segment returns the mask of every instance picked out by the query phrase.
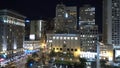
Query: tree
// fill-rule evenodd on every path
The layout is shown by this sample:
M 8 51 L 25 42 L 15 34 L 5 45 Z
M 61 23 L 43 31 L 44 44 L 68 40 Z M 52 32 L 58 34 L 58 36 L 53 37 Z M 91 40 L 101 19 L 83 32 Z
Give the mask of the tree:
M 27 61 L 26 66 L 27 64 L 27 68 L 28 68 L 32 67 L 35 61 L 31 58 L 30 57 Z
M 33 52 L 32 57 L 36 58 L 34 57 L 38 57 L 40 56 L 36 53 L 34 53 Z
M 101 68 L 105 68 L 106 67 L 105 63 L 108 61 L 102 59 L 101 58 L 100 63 Z
M 57 56 L 56 55 L 56 54 L 54 50 L 51 50 L 51 51 L 49 55 L 51 57 Z
M 86 64 L 87 60 L 84 58 L 79 58 L 80 63 L 80 67 L 85 68 L 86 68 Z

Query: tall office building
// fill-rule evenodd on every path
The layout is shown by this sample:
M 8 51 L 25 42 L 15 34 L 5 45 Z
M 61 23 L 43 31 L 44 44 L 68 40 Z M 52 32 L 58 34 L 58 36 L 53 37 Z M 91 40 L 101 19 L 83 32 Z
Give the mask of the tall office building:
M 67 30 L 70 30 L 67 32 L 74 31 L 77 29 L 77 7 L 73 6 L 68 6 L 70 7 L 66 7 L 66 11 L 65 16 L 66 20 L 65 25 Z
M 30 20 L 26 19 L 25 22 L 25 40 L 29 40 L 30 30 Z
M 45 27 L 47 22 L 43 20 L 33 20 L 29 21 L 28 19 L 30 31 L 30 34 L 28 34 L 26 36 L 28 35 L 29 37 L 29 39 L 24 41 L 24 47 L 25 51 L 27 54 L 31 52 L 35 52 L 40 50 L 39 49 L 43 47 L 42 44 L 44 43 L 45 45 L 46 40 L 46 36 L 45 32 L 47 27 Z M 26 32 L 27 32 L 27 31 L 26 30 Z
M 35 39 L 33 40 L 40 40 L 42 36 L 43 35 L 45 30 L 44 25 L 45 27 L 45 21 L 43 20 L 32 20 L 30 23 L 30 37 L 32 37 Z M 33 36 L 34 36 L 35 37 L 33 37 Z
M 54 31 L 56 32 L 52 33 L 47 33 L 47 46 L 52 49 L 56 51 L 55 52 L 71 53 L 74 54 L 75 57 L 79 57 L 80 53 L 80 45 L 79 36 L 79 32 L 78 34 L 76 30 L 77 22 L 77 7 L 75 6 L 66 6 L 63 4 L 58 4 L 56 7 L 56 11 L 55 24 Z
M 119 29 L 120 25 L 120 0 L 103 0 L 103 42 L 106 44 L 112 44 L 114 49 L 115 49 L 115 57 L 120 56 L 120 54 L 118 53 L 116 53 L 120 51 L 119 49 L 120 47 L 120 27 Z
M 119 29 L 120 25 L 120 3 L 119 5 L 120 1 L 118 0 L 104 0 L 103 3 L 103 41 L 104 43 L 113 44 L 115 48 L 118 47 L 120 48 L 120 27 Z
M 24 29 L 25 25 L 24 22 L 25 22 L 24 20 L 26 17 L 22 15 L 12 11 L 4 9 L 5 10 L 0 10 L 0 20 L 3 22 L 0 22 L 0 53 L 1 53 L 0 55 L 6 55 L 6 57 L 11 59 L 12 58 L 13 60 L 14 56 L 19 56 L 23 54 L 23 48 L 24 34 Z
M 95 25 L 95 7 L 92 7 L 88 5 L 84 5 L 86 6 L 80 7 L 79 12 L 79 24 L 80 38 L 80 42 L 81 52 L 83 52 L 81 55 L 81 57 L 89 58 L 92 57 L 90 58 L 95 58 L 95 54 L 97 50 L 96 49 L 96 43 L 98 32 L 98 27 L 99 26 Z M 88 55 L 85 53 L 90 52 Z
M 83 25 L 85 26 L 81 26 L 80 31 L 80 41 L 81 51 L 86 52 L 96 52 L 96 43 L 98 32 L 98 26 L 94 25 Z
M 90 5 L 85 5 L 82 7 L 80 7 L 79 12 L 79 25 L 84 24 L 95 25 L 95 7 L 91 7 Z
M 61 4 L 58 4 L 56 7 L 56 13 L 55 22 L 55 26 L 56 32 L 58 30 L 62 30 L 63 31 L 64 30 L 63 27 L 65 25 L 64 21 L 65 22 L 64 18 L 65 20 L 65 5 Z
M 67 32 L 65 33 L 70 33 L 75 30 L 76 30 L 77 22 L 77 7 L 73 6 L 68 6 L 70 7 L 63 5 L 65 4 L 58 4 L 56 7 L 56 11 L 55 24 L 55 29 L 56 33 L 58 31 Z

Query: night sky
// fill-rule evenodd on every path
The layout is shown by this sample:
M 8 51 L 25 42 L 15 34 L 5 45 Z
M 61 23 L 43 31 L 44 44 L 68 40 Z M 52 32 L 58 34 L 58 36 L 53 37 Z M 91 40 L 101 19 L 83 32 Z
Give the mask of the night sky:
M 96 22 L 99 26 L 100 29 L 102 25 L 102 0 L 0 0 L 0 9 L 9 9 L 14 10 L 19 13 L 23 15 L 28 17 L 30 19 L 34 19 L 49 18 L 54 18 L 55 16 L 55 9 L 56 5 L 60 3 L 61 2 L 66 5 L 69 6 L 79 6 L 79 7 L 85 4 L 91 4 L 91 5 L 96 7 Z

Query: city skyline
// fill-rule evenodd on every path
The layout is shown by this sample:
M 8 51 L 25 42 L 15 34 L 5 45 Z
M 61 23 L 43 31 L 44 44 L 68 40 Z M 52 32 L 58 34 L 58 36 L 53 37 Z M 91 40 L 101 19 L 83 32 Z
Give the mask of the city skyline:
M 35 0 L 36 1 L 29 0 L 31 1 L 25 0 L 1 0 L 0 3 L 0 57 L 0 67 L 5 67 L 5 68 L 14 66 L 18 68 L 34 68 L 42 66 L 42 68 L 56 67 L 63 68 L 71 68 L 71 64 L 74 68 L 85 67 L 81 66 L 82 64 L 81 59 L 85 59 L 85 65 L 83 65 L 87 68 L 110 68 L 115 67 L 119 68 L 120 67 L 119 63 L 120 59 L 120 27 L 119 29 L 120 23 L 120 11 L 120 0 L 54 0 L 50 1 L 44 0 L 45 1 Z M 60 66 L 57 66 L 56 60 L 57 61 L 61 60 Z M 54 60 L 52 63 L 55 63 L 55 65 L 49 65 L 51 64 L 51 59 Z M 105 61 L 104 65 L 101 65 L 101 60 Z M 69 64 L 67 64 L 62 62 L 67 62 L 73 62 Z
M 26 16 L 30 19 L 34 19 L 49 18 L 54 18 L 55 16 L 55 8 L 57 4 L 61 3 L 61 2 L 67 6 L 78 6 L 80 7 L 84 5 L 85 4 L 89 4 L 95 7 L 96 7 L 96 18 L 97 16 L 96 24 L 100 25 L 101 27 L 102 25 L 102 1 L 100 0 L 95 1 L 97 0 L 64 0 L 66 1 L 62 0 L 55 0 L 51 1 L 47 0 L 38 1 L 40 0 L 33 1 L 23 0 L 17 1 L 19 0 L 11 0 L 13 1 L 7 0 L 1 0 L 0 3 L 0 9 L 8 9 L 13 10 L 21 14 Z

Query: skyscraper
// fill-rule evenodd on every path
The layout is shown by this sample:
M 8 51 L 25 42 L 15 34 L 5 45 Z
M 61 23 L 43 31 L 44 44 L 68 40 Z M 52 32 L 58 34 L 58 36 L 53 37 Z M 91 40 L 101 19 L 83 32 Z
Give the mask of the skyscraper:
M 58 4 L 56 7 L 56 11 L 55 24 L 55 28 L 56 30 L 54 31 L 62 30 L 63 32 L 63 26 L 65 25 L 64 21 L 65 23 L 65 7 L 67 7 L 63 4 Z
M 80 47 L 79 34 L 76 30 L 77 22 L 77 7 L 75 6 L 66 6 L 63 4 L 58 4 L 56 7 L 56 11 L 55 24 L 54 31 L 56 32 L 52 33 L 47 33 L 47 46 L 52 49 L 56 52 L 70 53 L 74 55 L 75 57 L 79 57 L 80 53 Z M 74 61 L 76 61 L 75 59 Z
M 35 36 L 35 40 L 37 40 L 41 39 L 42 35 L 43 34 L 45 29 L 44 30 L 45 22 L 44 20 L 32 20 L 30 23 L 30 35 L 34 35 Z
M 13 59 L 13 57 L 18 56 L 19 56 L 24 53 L 23 50 L 24 33 L 24 29 L 25 25 L 24 22 L 25 22 L 24 20 L 26 17 L 22 15 L 12 11 L 4 9 L 5 10 L 0 10 L 0 19 L 2 22 L 0 24 L 0 50 L 1 54 L 0 55 L 4 55 L 3 54 L 7 56 L 9 59 Z
M 79 25 L 84 24 L 95 25 L 95 7 L 91 7 L 90 5 L 85 5 L 82 7 L 80 7 L 79 12 Z
M 106 44 L 112 44 L 113 45 L 114 53 L 115 51 L 114 56 L 116 61 L 117 59 L 120 60 L 120 58 L 117 58 L 120 56 L 119 51 L 120 53 L 120 0 L 103 0 L 103 42 Z
M 120 25 L 120 3 L 119 5 L 120 1 L 118 0 L 104 0 L 103 3 L 103 42 L 109 44 L 113 44 L 114 46 L 114 48 L 120 48 L 120 27 L 119 29 Z
M 66 6 L 63 4 L 58 4 L 56 7 L 56 11 L 55 24 L 55 31 L 60 31 L 68 33 L 70 33 L 75 30 L 76 30 L 77 24 L 77 7 L 73 6 Z
M 96 53 L 96 49 L 97 51 L 96 47 L 96 43 L 98 32 L 98 27 L 99 26 L 95 25 L 95 7 L 91 7 L 90 5 L 86 5 L 82 7 L 80 7 L 79 12 L 79 24 L 80 38 L 80 42 L 81 52 L 91 52 Z M 92 54 L 87 55 L 81 54 L 81 57 L 86 57 L 87 58 L 92 57 L 90 58 L 95 58 L 95 54 L 91 57 Z

